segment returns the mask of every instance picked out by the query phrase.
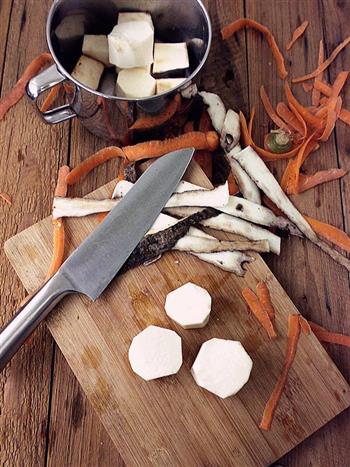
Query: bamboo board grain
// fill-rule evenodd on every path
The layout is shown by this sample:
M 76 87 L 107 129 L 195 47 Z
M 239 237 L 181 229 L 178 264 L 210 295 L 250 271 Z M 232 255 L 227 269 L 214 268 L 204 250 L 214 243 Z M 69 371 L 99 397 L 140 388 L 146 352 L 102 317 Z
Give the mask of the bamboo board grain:
M 47 321 L 50 330 L 125 462 L 129 466 L 188 466 L 211 465 L 260 466 L 273 462 L 350 405 L 350 393 L 349 386 L 314 336 L 302 336 L 294 365 L 271 432 L 261 432 L 258 427 L 263 408 L 281 369 L 286 342 L 287 314 L 296 312 L 295 307 L 260 257 L 250 266 L 244 279 L 222 271 L 193 257 L 178 253 L 170 253 L 153 265 L 135 269 L 116 279 L 100 299 L 93 303 L 83 296 L 72 296 L 65 299 Z M 254 365 L 251 380 L 237 396 L 222 400 L 195 385 L 189 370 L 201 344 L 212 336 L 241 340 L 253 359 Z M 147 383 L 132 373 L 126 356 L 132 337 L 151 323 L 172 328 L 183 337 L 183 365 L 178 375 Z M 25 287 L 30 291 L 38 287 L 45 276 L 51 253 L 51 223 L 49 217 L 5 242 L 5 251 Z M 213 298 L 213 312 L 209 323 L 204 329 L 187 331 L 183 330 L 168 319 L 163 310 L 165 296 L 170 290 L 190 280 L 206 287 Z M 267 280 L 276 310 L 276 321 L 279 337 L 275 342 L 268 341 L 254 319 L 248 313 L 240 295 L 241 288 L 246 285 L 253 287 L 258 280 Z M 72 219 L 67 222 L 67 236 L 70 252 L 80 243 L 96 224 L 95 217 L 80 219 Z M 189 174 L 189 180 L 206 186 L 208 182 L 197 167 L 193 166 Z M 94 192 L 93 197 L 107 197 L 114 186 L 113 182 Z

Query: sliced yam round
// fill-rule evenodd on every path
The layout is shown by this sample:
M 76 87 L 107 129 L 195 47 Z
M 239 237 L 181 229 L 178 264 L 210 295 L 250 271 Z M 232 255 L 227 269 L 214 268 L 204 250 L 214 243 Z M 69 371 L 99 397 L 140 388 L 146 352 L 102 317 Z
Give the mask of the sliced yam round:
M 129 350 L 129 361 L 134 372 L 147 381 L 175 374 L 178 372 L 182 364 L 182 345 L 180 336 L 174 331 L 156 326 L 151 325 L 134 337 Z
M 192 367 L 191 372 L 197 384 L 220 397 L 225 398 L 234 395 L 248 382 L 252 368 L 252 360 L 240 342 L 229 340 L 214 338 L 203 343 Z
M 209 319 L 212 301 L 211 297 L 207 290 L 195 284 L 189 282 L 174 290 L 167 295 L 165 303 L 165 310 L 167 315 L 174 321 L 185 329 L 200 328 L 205 326 Z

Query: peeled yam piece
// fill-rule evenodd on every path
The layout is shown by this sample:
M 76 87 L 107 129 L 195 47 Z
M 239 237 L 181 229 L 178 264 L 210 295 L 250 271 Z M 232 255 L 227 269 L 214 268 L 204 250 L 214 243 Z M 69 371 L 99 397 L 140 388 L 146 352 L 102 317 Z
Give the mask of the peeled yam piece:
M 79 40 L 84 34 L 85 30 L 86 23 L 86 19 L 85 15 L 81 14 L 72 14 L 74 15 L 64 16 L 57 26 L 55 30 L 55 35 L 60 43 L 60 45 L 67 45 L 73 41 Z
M 104 67 L 102 63 L 89 57 L 82 55 L 79 59 L 73 70 L 72 75 L 76 80 L 94 90 L 98 89 L 100 79 L 104 69 Z
M 133 371 L 147 381 L 158 378 L 176 374 L 179 370 L 182 364 L 182 345 L 180 336 L 174 331 L 156 326 L 151 325 L 134 337 L 129 349 L 129 360 Z
M 240 342 L 236 341 L 214 338 L 203 343 L 192 367 L 191 372 L 197 384 L 220 397 L 225 398 L 234 395 L 246 384 L 249 379 L 252 367 L 252 360 Z
M 109 65 L 109 60 L 108 41 L 106 35 L 84 35 L 82 50 L 83 54 L 101 62 L 107 66 Z
M 141 68 L 135 68 L 131 69 L 125 69 L 120 71 L 118 75 L 117 82 L 117 87 L 116 91 L 117 95 L 121 97 L 132 98 L 140 98 L 147 97 L 151 96 L 155 94 L 156 85 L 156 81 L 145 69 Z
M 182 84 L 186 79 L 187 78 L 164 78 L 162 79 L 157 79 L 156 82 L 156 93 L 158 94 L 169 91 Z
M 202 98 L 204 103 L 208 106 L 207 111 L 210 117 L 213 126 L 220 135 L 223 129 L 226 114 L 226 110 L 223 102 L 220 97 L 216 94 L 210 92 L 202 91 L 198 93 Z
M 208 322 L 211 309 L 212 300 L 207 290 L 195 284 L 189 282 L 167 294 L 165 305 L 166 314 L 174 321 L 185 329 L 200 328 L 205 326 Z
M 161 73 L 173 70 L 180 69 L 184 69 L 189 68 L 189 59 L 188 54 L 187 47 L 185 42 L 181 43 L 155 43 L 154 48 L 154 56 L 153 73 Z
M 152 29 L 154 31 L 154 27 L 151 15 L 149 13 L 143 12 L 120 12 L 118 16 L 118 24 L 127 23 L 127 22 L 144 21 L 148 22 Z
M 108 36 L 109 56 L 109 62 L 121 68 L 127 68 L 144 67 L 150 65 L 153 61 L 153 54 L 154 32 L 149 23 L 145 21 L 134 21 L 118 24 L 116 25 Z

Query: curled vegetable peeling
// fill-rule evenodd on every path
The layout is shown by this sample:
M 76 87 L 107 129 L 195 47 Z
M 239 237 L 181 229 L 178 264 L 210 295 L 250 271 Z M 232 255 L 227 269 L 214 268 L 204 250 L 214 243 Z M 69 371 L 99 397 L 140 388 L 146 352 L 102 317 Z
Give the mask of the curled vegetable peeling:
M 248 27 L 252 28 L 262 33 L 267 41 L 270 48 L 274 56 L 277 66 L 280 78 L 283 79 L 287 78 L 288 73 L 285 66 L 284 58 L 278 46 L 274 37 L 269 29 L 265 26 L 251 19 L 246 18 L 242 18 L 229 24 L 222 28 L 221 32 L 223 39 L 227 39 L 235 33 L 241 29 Z

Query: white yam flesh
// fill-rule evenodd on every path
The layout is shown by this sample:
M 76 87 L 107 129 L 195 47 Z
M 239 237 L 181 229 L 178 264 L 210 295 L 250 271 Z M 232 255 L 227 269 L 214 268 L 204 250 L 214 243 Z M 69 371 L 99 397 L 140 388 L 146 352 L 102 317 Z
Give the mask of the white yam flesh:
M 129 358 L 130 364 L 134 372 L 147 381 L 175 374 L 178 372 L 182 364 L 182 345 L 180 335 L 171 330 L 151 325 L 134 337 L 129 349 Z
M 239 143 L 240 137 L 240 123 L 239 116 L 236 112 L 231 109 L 229 109 L 226 114 L 222 129 L 220 139 L 220 143 L 222 148 L 226 152 L 231 151 Z
M 125 69 L 121 70 L 118 74 L 116 85 L 116 92 L 117 96 L 129 98 L 133 99 L 153 96 L 156 92 L 156 81 L 145 68 L 138 67 L 140 68 L 135 68 Z
M 254 150 L 249 146 L 240 152 L 234 155 L 234 157 L 257 185 L 286 215 L 303 233 L 308 238 L 317 244 L 318 239 L 315 233 L 299 211 L 295 207 L 283 191 L 279 184 L 264 162 Z
M 227 182 L 225 184 L 211 190 L 197 190 L 180 192 L 176 191 L 170 198 L 165 206 L 166 207 L 191 206 L 210 207 L 223 206 L 227 204 L 229 197 L 228 185 Z M 129 190 L 133 187 L 133 183 L 123 180 L 118 182 L 111 197 L 116 198 L 124 197 Z
M 188 234 L 177 242 L 173 248 L 173 250 L 188 252 L 193 255 L 206 262 L 214 265 L 223 270 L 234 273 L 239 276 L 244 276 L 245 272 L 243 268 L 244 263 L 249 263 L 254 261 L 254 258 L 240 251 L 234 252 L 229 251 L 214 253 L 193 253 L 193 244 L 198 245 L 198 241 L 201 238 L 216 240 L 214 237 L 206 233 L 195 227 L 190 227 Z M 165 214 L 160 214 L 148 233 L 151 234 L 165 229 L 177 223 L 178 219 Z M 186 248 L 183 244 L 183 240 L 187 241 L 191 240 L 191 248 Z
M 83 54 L 101 62 L 102 63 L 107 66 L 109 66 L 109 58 L 108 41 L 106 35 L 84 35 L 82 50 Z
M 153 31 L 154 27 L 151 15 L 149 13 L 143 12 L 120 12 L 118 15 L 118 20 L 117 24 L 120 24 L 130 22 L 141 21 L 145 21 L 149 24 Z
M 229 164 L 234 177 L 237 182 L 240 192 L 244 198 L 257 204 L 261 204 L 261 198 L 259 189 L 257 185 L 247 173 L 235 159 L 236 154 L 242 150 L 239 145 L 234 148 L 228 153 L 225 153 L 225 157 Z
M 223 214 L 201 221 L 200 224 L 206 227 L 242 236 L 247 238 L 250 240 L 268 240 L 270 251 L 278 255 L 280 254 L 281 239 L 279 237 L 268 230 L 251 223 L 243 219 L 226 214 Z M 179 207 L 177 208 L 172 208 L 166 209 L 166 212 L 174 216 L 185 217 L 199 211 L 197 208 L 187 208 Z
M 107 199 L 99 200 L 87 198 L 71 198 L 55 197 L 53 205 L 53 219 L 61 218 L 66 217 L 81 217 L 103 212 L 109 212 L 118 202 L 118 200 L 111 199 Z
M 188 55 L 187 46 L 185 42 L 181 43 L 154 43 L 154 54 L 153 73 L 163 73 L 168 71 L 181 69 L 185 69 L 189 68 L 189 59 Z
M 71 76 L 84 85 L 94 90 L 98 88 L 101 76 L 104 70 L 104 65 L 100 62 L 84 55 L 82 55 L 79 59 L 73 70 Z
M 186 88 L 181 90 L 181 96 L 186 99 L 190 99 L 193 97 L 198 94 L 198 89 L 196 84 L 195 83 L 191 83 L 186 86 Z
M 206 325 L 209 319 L 211 308 L 212 299 L 207 290 L 195 284 L 189 282 L 174 290 L 167 295 L 165 303 L 165 310 L 167 315 L 178 324 L 185 329 L 201 328 Z
M 294 235 L 302 235 L 300 231 L 289 221 L 285 217 L 276 216 L 269 208 L 240 197 L 230 195 L 227 204 L 224 206 L 218 206 L 217 209 L 224 213 L 247 220 L 256 224 L 285 229 Z M 182 193 L 186 191 L 207 190 L 207 189 L 197 185 L 182 180 L 176 189 L 177 193 Z M 185 207 L 178 207 L 176 215 L 183 217 L 193 214 L 196 210 Z
M 148 21 L 134 21 L 117 24 L 108 36 L 109 56 L 110 63 L 122 68 L 126 68 L 145 67 L 149 65 L 153 62 L 153 54 L 154 32 Z
M 198 93 L 202 98 L 204 102 L 208 107 L 207 110 L 213 126 L 218 133 L 221 134 L 223 127 L 226 115 L 226 110 L 223 102 L 220 97 L 216 94 L 204 91 Z
M 205 342 L 201 347 L 192 367 L 191 372 L 197 384 L 207 390 L 222 398 L 226 398 L 231 396 L 237 394 L 248 381 L 251 373 L 253 363 L 250 357 L 240 342 L 236 341 L 214 338 Z
M 187 78 L 165 78 L 161 79 L 157 79 L 156 82 L 156 93 L 159 94 L 165 92 L 167 92 L 181 85 L 186 79 Z

